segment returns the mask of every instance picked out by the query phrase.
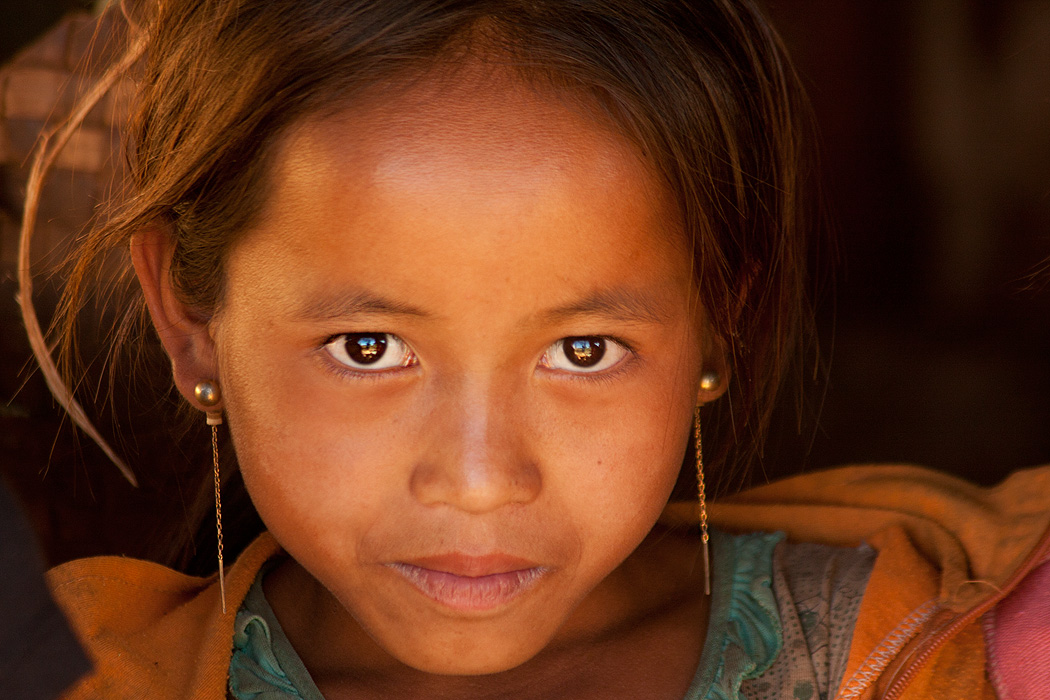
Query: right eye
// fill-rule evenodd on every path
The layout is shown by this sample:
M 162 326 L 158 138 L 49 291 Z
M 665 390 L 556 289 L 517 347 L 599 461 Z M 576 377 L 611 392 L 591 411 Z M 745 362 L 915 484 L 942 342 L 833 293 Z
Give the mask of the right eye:
M 559 339 L 549 347 L 540 361 L 541 366 L 556 370 L 565 371 L 577 374 L 594 374 L 603 372 L 617 365 L 629 354 L 629 350 L 617 341 L 601 336 L 577 336 Z
M 339 363 L 357 371 L 380 371 L 400 367 L 407 367 L 415 364 L 416 358 L 404 342 L 397 336 L 386 333 L 349 333 L 336 336 L 325 343 L 324 348 L 329 355 Z

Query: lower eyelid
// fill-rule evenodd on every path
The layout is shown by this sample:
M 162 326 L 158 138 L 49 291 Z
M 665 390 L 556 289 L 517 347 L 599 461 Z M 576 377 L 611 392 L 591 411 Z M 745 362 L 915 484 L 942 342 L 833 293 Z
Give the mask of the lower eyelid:
M 379 380 L 388 378 L 392 375 L 398 375 L 406 370 L 410 370 L 418 366 L 418 358 L 410 352 L 410 361 L 406 364 L 396 366 L 380 370 L 360 370 L 341 363 L 330 355 L 323 346 L 319 349 L 322 356 L 321 361 L 325 370 L 341 378 L 350 378 L 356 380 L 364 379 L 371 380 Z
M 602 383 L 615 381 L 628 372 L 637 358 L 628 355 L 608 369 L 594 372 L 576 372 L 566 371 L 544 367 L 543 370 L 558 381 L 581 382 Z

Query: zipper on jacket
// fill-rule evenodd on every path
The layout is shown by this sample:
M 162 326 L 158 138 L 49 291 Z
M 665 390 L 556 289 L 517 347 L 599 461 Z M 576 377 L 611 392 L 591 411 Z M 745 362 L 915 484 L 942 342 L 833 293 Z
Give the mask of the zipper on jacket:
M 967 612 L 957 616 L 919 643 L 916 656 L 906 665 L 902 665 L 888 681 L 889 687 L 882 696 L 882 700 L 898 700 L 909 684 L 932 656 L 964 627 L 972 622 L 989 610 L 1004 598 L 1039 564 L 1050 554 L 1050 527 L 1048 527 L 1036 547 L 1031 551 L 1022 564 L 999 590 Z
M 915 609 L 889 634 L 880 641 L 850 678 L 842 683 L 835 696 L 836 700 L 856 700 L 877 683 L 881 676 L 905 650 L 914 647 L 912 643 L 917 635 L 921 634 L 938 611 L 936 600 L 930 600 Z

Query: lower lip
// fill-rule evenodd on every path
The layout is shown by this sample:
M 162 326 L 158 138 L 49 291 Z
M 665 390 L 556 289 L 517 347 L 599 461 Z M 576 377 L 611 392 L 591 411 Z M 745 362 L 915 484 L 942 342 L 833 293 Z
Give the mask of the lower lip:
M 468 612 L 480 612 L 489 611 L 505 605 L 533 586 L 546 573 L 546 569 L 538 567 L 475 577 L 464 576 L 401 563 L 394 563 L 389 565 L 427 597 L 451 609 Z

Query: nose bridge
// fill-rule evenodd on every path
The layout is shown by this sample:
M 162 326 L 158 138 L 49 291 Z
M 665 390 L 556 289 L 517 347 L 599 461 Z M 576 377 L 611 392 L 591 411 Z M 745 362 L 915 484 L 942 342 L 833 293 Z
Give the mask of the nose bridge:
M 488 512 L 509 504 L 530 502 L 538 495 L 541 483 L 538 466 L 527 448 L 521 417 L 514 404 L 513 391 L 490 379 L 472 377 L 443 392 L 442 399 L 435 404 L 428 421 L 429 449 L 422 450 L 412 476 L 412 490 L 418 500 L 428 505 L 444 504 L 469 512 Z
M 486 391 L 484 387 L 472 387 L 458 403 L 453 414 L 458 422 L 460 461 L 468 472 L 479 471 L 479 476 L 483 474 L 484 469 L 468 469 L 472 465 L 480 467 L 498 462 L 500 458 L 498 444 L 507 436 L 499 434 L 504 430 L 506 416 L 498 417 L 499 402 L 491 390 Z

